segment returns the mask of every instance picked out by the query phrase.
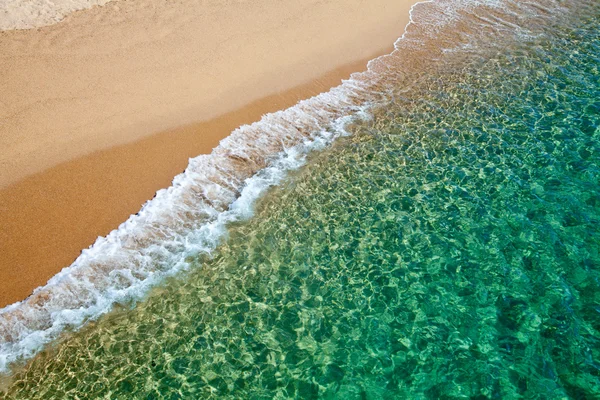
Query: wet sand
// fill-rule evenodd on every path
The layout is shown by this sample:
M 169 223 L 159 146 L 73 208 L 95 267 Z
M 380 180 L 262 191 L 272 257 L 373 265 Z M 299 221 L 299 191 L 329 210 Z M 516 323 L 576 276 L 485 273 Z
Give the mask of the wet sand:
M 59 24 L 34 30 L 0 32 L 0 183 L 0 307 L 22 299 L 71 262 L 99 236 L 108 234 L 185 168 L 188 158 L 208 152 L 237 126 L 258 120 L 262 114 L 291 106 L 299 100 L 327 90 L 355 71 L 365 70 L 367 60 L 392 51 L 392 44 L 406 26 L 411 1 L 309 1 L 298 4 L 290 1 L 224 2 L 136 0 L 112 2 L 105 6 L 75 13 Z

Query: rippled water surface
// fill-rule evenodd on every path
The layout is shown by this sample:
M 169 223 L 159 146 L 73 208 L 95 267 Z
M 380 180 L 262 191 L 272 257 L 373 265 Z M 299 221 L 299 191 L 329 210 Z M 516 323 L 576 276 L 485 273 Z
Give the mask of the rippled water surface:
M 337 398 L 348 399 L 427 398 L 540 398 L 600 399 L 600 4 L 582 1 L 562 18 L 481 51 L 466 48 L 446 56 L 446 61 L 411 77 L 411 85 L 384 85 L 371 117 L 350 126 L 352 134 L 310 158 L 307 164 L 257 203 L 255 217 L 230 227 L 229 238 L 209 257 L 198 257 L 197 267 L 169 281 L 132 308 L 115 311 L 39 355 L 16 378 L 2 398 L 248 398 Z

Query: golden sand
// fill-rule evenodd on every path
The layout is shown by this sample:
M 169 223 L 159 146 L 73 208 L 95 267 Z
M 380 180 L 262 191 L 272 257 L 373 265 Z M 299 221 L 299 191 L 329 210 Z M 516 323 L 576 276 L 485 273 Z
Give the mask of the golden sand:
M 69 15 L 62 23 L 32 30 L 0 32 L 0 196 L 0 307 L 22 299 L 71 262 L 100 235 L 106 235 L 185 168 L 189 157 L 208 152 L 237 126 L 258 120 L 262 114 L 291 106 L 299 100 L 326 91 L 352 72 L 366 69 L 366 60 L 389 52 L 406 25 L 412 1 L 370 0 L 243 1 L 153 0 L 123 0 Z

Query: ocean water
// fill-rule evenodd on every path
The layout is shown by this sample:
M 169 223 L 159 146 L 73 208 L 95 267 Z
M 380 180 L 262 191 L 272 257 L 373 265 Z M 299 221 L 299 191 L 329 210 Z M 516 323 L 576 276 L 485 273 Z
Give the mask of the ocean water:
M 582 1 L 423 2 L 413 9 L 413 21 L 392 55 L 372 61 L 368 70 L 333 91 L 235 132 L 212 157 L 195 160 L 185 175 L 115 233 L 32 298 L 0 311 L 0 361 L 10 379 L 0 392 L 2 399 L 98 398 L 125 399 L 227 398 L 460 399 L 600 399 L 600 2 Z

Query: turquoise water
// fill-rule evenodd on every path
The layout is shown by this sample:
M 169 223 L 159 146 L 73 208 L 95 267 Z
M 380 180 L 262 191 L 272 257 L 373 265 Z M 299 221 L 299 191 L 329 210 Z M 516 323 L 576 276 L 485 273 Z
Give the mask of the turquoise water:
M 410 87 L 389 81 L 371 110 L 372 117 L 349 126 L 352 135 L 338 140 L 331 148 L 311 155 L 307 163 L 259 201 L 253 218 L 229 226 L 229 238 L 210 256 L 198 256 L 196 267 L 169 280 L 136 305 L 122 308 L 72 334 L 34 358 L 1 396 L 8 399 L 67 398 L 171 399 L 182 398 L 306 398 L 385 399 L 399 398 L 590 399 L 600 396 L 600 3 L 583 1 L 549 22 L 503 43 L 476 42 L 478 47 L 445 55 L 442 62 L 410 77 Z

